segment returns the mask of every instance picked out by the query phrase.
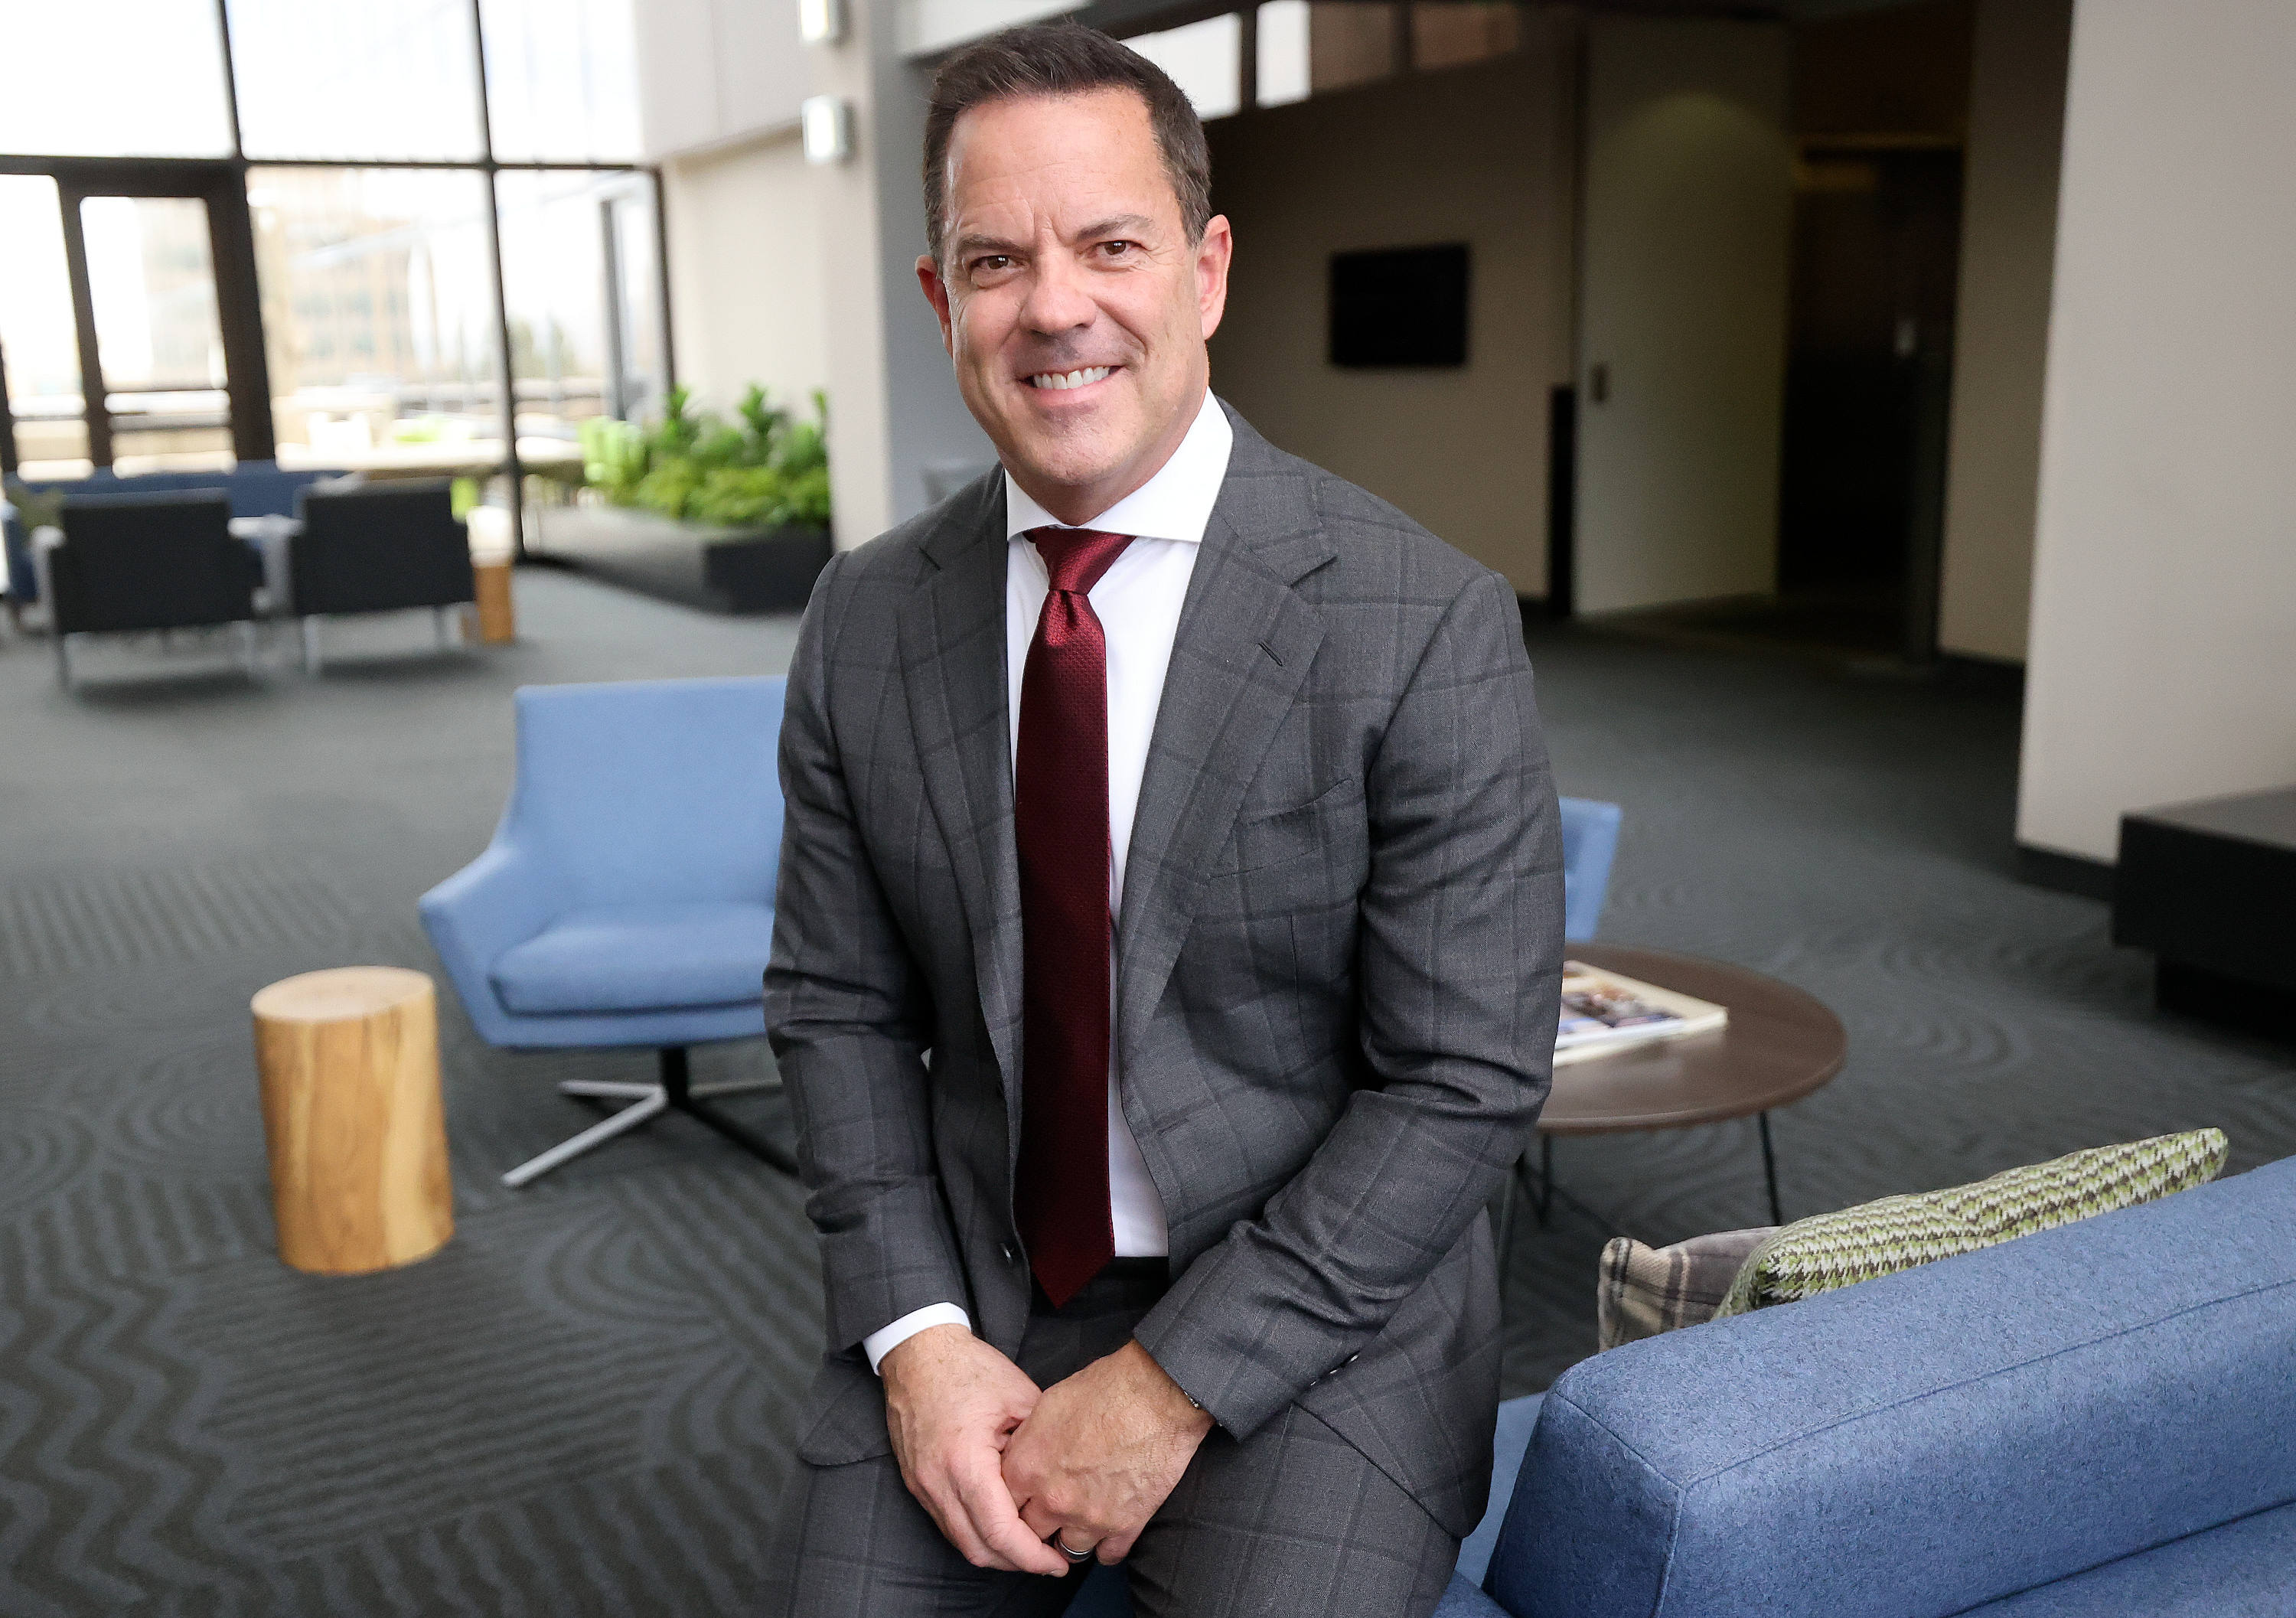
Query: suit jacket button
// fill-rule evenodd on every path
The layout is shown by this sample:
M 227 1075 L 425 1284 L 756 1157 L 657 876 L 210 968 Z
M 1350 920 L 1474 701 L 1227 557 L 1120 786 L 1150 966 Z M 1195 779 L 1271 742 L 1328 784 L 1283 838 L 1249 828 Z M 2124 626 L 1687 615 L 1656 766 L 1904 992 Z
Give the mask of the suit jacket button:
M 1001 1255 L 1007 1264 L 1017 1263 L 1020 1255 L 1015 1246 L 1009 1242 L 1001 1246 Z

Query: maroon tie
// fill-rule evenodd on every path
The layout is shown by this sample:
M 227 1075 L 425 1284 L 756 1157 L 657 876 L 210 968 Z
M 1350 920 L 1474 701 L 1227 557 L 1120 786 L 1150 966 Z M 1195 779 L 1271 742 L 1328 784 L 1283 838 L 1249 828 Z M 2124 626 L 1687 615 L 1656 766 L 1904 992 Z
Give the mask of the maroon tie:
M 1103 628 L 1086 597 L 1132 538 L 1093 530 L 1041 528 L 1029 531 L 1047 567 L 1051 583 L 1024 665 L 1015 768 L 1015 825 L 1023 927 L 1023 1110 L 1015 1198 L 1018 1225 L 1037 1280 L 1055 1306 L 1067 1302 L 1113 1255 L 1107 1151 L 1110 1043 L 1111 845 L 1108 792 L 1106 646 Z

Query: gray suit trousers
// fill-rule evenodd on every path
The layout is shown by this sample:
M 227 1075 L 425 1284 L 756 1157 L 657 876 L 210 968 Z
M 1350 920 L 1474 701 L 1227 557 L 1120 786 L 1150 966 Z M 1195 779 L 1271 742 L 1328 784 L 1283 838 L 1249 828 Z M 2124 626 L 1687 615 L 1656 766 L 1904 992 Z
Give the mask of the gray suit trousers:
M 1126 1563 L 1136 1612 L 1144 1618 L 1231 1618 L 1279 1612 L 1290 1618 L 1421 1618 L 1433 1610 L 1452 1572 L 1459 1540 L 1319 1418 L 1295 1404 L 1241 1441 L 1215 1428 Z M 1055 1618 L 1073 1597 L 1083 1571 L 1065 1580 L 975 1569 L 962 1558 L 908 1491 L 890 1455 L 837 1466 L 797 1462 L 780 1510 L 763 1613 L 770 1618 L 907 1618 L 926 1614 L 992 1618 Z M 1160 1291 L 1103 1276 L 1056 1312 L 1031 1315 L 1019 1363 L 1041 1385 L 1048 1385 L 1122 1346 Z

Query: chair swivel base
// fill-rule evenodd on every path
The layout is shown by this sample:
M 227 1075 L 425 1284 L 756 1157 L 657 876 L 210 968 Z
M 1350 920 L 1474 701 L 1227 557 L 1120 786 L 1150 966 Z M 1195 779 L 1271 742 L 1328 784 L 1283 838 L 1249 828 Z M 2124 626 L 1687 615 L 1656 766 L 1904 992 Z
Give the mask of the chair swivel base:
M 504 1186 L 516 1189 L 564 1163 L 672 1110 L 693 1117 L 770 1166 L 794 1176 L 799 1169 L 789 1152 L 708 1105 L 709 1098 L 771 1088 L 775 1081 L 767 1080 L 738 1080 L 694 1086 L 690 1083 L 687 1051 L 682 1047 L 660 1050 L 660 1077 L 654 1082 L 573 1080 L 562 1081 L 558 1088 L 566 1095 L 609 1099 L 626 1099 L 632 1103 L 600 1122 L 501 1176 Z

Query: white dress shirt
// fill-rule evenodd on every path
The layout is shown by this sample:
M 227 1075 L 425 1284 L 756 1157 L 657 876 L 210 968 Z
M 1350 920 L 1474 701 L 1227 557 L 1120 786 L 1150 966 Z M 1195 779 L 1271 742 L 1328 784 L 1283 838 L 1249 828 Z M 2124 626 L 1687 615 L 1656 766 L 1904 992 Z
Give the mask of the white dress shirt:
M 1111 919 L 1118 916 L 1132 828 L 1170 654 L 1201 538 L 1226 472 L 1234 431 L 1208 391 L 1187 433 L 1167 463 L 1144 486 L 1080 527 L 1135 537 L 1087 595 L 1103 629 L 1106 649 Z M 1019 487 L 1005 475 L 1007 711 L 1010 743 L 1017 755 L 1024 664 L 1049 587 L 1049 571 L 1026 532 L 1042 527 L 1063 527 Z M 1108 1086 L 1108 1158 L 1114 1253 L 1125 1257 L 1164 1256 L 1169 1250 L 1163 1206 L 1120 1107 L 1116 1052 L 1111 1048 Z M 865 1338 L 863 1346 L 873 1368 L 897 1343 L 933 1325 L 971 1325 L 962 1307 L 945 1302 L 910 1312 Z M 1111 1026 L 1115 1011 L 1113 957 L 1110 962 Z

